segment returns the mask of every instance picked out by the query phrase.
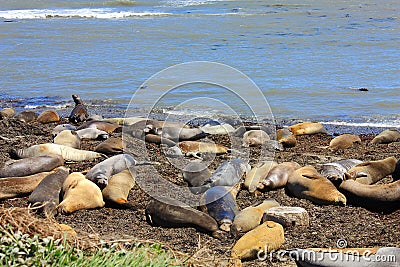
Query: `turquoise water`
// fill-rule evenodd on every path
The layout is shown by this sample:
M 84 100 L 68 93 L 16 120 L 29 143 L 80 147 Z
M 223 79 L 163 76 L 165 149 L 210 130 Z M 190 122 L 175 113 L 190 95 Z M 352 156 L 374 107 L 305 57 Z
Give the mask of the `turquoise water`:
M 275 118 L 283 120 L 294 119 L 310 119 L 333 123 L 384 125 L 400 127 L 399 22 L 400 2 L 396 0 L 379 1 L 221 1 L 44 1 L 0 0 L 0 89 L 2 93 L 1 106 L 15 106 L 19 108 L 33 108 L 37 106 L 64 107 L 71 102 L 71 94 L 76 93 L 93 106 L 126 108 L 135 92 L 142 86 L 142 93 L 138 94 L 130 108 L 142 112 L 150 108 L 146 100 L 160 94 L 156 89 L 142 85 L 154 74 L 177 64 L 195 61 L 210 61 L 228 65 L 248 76 L 258 87 L 268 102 Z M 194 83 L 177 88 L 157 102 L 157 110 L 172 113 L 224 114 L 228 109 L 242 115 L 251 115 L 248 108 L 227 89 L 216 85 Z M 239 93 L 249 99 L 251 106 L 265 105 L 258 93 L 243 87 Z M 207 97 L 225 103 L 219 107 L 215 101 L 195 101 Z M 241 83 L 234 77 L 226 77 L 228 84 Z M 265 108 L 264 116 L 268 116 L 269 109 Z M 366 93 L 358 88 L 368 88 Z

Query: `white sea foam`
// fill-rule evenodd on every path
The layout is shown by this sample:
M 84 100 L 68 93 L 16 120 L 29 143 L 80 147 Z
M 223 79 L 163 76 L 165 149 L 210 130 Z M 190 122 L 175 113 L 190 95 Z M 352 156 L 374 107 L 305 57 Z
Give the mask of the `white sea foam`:
M 354 122 L 334 121 L 325 121 L 327 122 L 322 121 L 319 123 L 330 125 L 350 126 L 353 127 L 371 127 L 390 128 L 400 128 L 400 121 L 398 120 L 393 120 L 393 121 L 373 122 Z
M 181 7 L 192 6 L 196 6 L 208 4 L 215 2 L 218 2 L 218 0 L 183 0 L 179 1 L 175 0 L 166 0 L 165 2 L 164 0 L 166 6 Z
M 87 18 L 110 19 L 117 19 L 131 17 L 158 16 L 170 15 L 169 13 L 155 12 L 142 12 L 120 11 L 116 9 L 108 8 L 81 8 L 79 9 L 35 9 L 13 10 L 8 10 L 0 11 L 0 18 L 7 19 L 35 19 L 58 18 Z
M 61 109 L 71 107 L 71 105 L 69 104 L 50 105 L 32 105 L 28 104 L 23 107 L 25 109 L 29 109 L 44 108 Z

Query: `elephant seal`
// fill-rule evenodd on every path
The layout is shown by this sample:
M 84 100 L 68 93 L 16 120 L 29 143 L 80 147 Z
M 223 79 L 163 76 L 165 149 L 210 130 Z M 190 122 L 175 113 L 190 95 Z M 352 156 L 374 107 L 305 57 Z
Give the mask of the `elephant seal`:
M 345 174 L 348 170 L 357 165 L 362 163 L 362 161 L 355 159 L 346 159 L 330 163 L 326 163 L 322 165 L 319 171 L 320 171 L 321 175 L 325 177 L 335 184 L 335 185 L 339 183 L 340 184 L 344 179 Z
M 231 258 L 229 262 L 228 266 L 241 266 L 241 260 L 245 260 L 256 259 L 260 254 L 264 254 L 279 249 L 283 245 L 284 241 L 284 230 L 282 226 L 278 223 L 271 221 L 266 221 L 252 230 L 243 235 L 235 244 L 232 249 L 231 254 Z
M 157 199 L 152 199 L 146 208 L 145 212 L 147 220 L 151 225 L 166 227 L 193 227 L 202 232 L 210 233 L 214 238 L 220 238 L 223 236 L 223 232 L 219 230 L 218 224 L 214 218 L 205 213 L 195 209 L 177 200 L 164 197 L 157 197 Z
M 27 110 L 28 111 L 21 111 L 15 118 L 20 121 L 22 122 L 29 123 L 34 121 L 38 118 L 38 114 L 36 112 Z
M 235 130 L 232 125 L 225 123 L 221 123 L 223 124 L 216 125 L 212 125 L 208 124 L 200 127 L 201 130 L 207 134 L 212 135 L 222 135 L 229 134 L 235 131 Z
M 39 156 L 46 156 L 51 154 L 60 155 L 62 156 L 64 160 L 75 161 L 79 161 L 90 160 L 102 157 L 103 155 L 99 153 L 91 151 L 77 149 L 66 146 L 50 143 L 46 143 L 44 144 L 34 145 L 30 147 L 23 149 L 12 149 L 9 154 L 13 158 L 25 158 Z
M 257 187 L 261 180 L 262 180 L 267 176 L 271 169 L 275 167 L 278 164 L 274 161 L 267 161 L 265 162 L 260 162 L 249 171 L 248 175 L 246 175 L 244 183 L 244 187 L 248 189 L 250 193 L 254 193 L 257 189 Z
M 389 129 L 383 131 L 375 137 L 374 138 L 370 143 L 371 144 L 386 144 L 399 141 L 400 139 L 400 133 L 398 130 L 394 129 Z
M 239 190 L 239 186 L 232 187 L 228 186 L 216 186 L 209 189 L 201 196 L 200 201 L 200 207 L 202 211 L 208 214 L 216 220 L 220 226 L 221 230 L 228 232 L 230 231 L 230 227 L 235 217 L 239 213 L 239 209 L 236 203 L 236 196 Z
M 256 206 L 250 206 L 244 209 L 237 214 L 234 219 L 233 223 L 231 227 L 231 231 L 236 238 L 241 233 L 245 233 L 257 227 L 261 222 L 264 212 L 270 208 L 280 206 L 280 205 L 276 200 L 272 199 L 267 199 L 260 204 Z
M 108 138 L 109 136 L 107 132 L 94 128 L 88 128 L 84 129 L 76 130 L 76 132 L 80 138 L 81 139 L 93 139 L 91 140 L 98 139 L 103 140 Z
M 83 103 L 83 102 L 79 96 L 74 94 L 73 96 L 72 94 L 73 101 L 75 102 L 75 106 L 73 110 L 71 112 L 68 118 L 70 123 L 79 123 L 85 121 L 89 116 L 86 106 Z
M 21 159 L 19 160 L 10 160 L 4 163 L 0 170 L 0 177 L 17 177 L 26 176 L 42 172 L 47 172 L 52 170 L 55 168 L 60 166 L 64 164 L 63 158 L 59 155 L 50 155 L 46 156 L 39 156 Z
M 323 125 L 321 123 L 315 122 L 302 122 L 304 123 L 300 123 L 290 126 L 289 127 L 290 131 L 295 135 L 310 135 L 319 133 L 323 133 L 326 134 L 327 132 Z
M 63 214 L 68 214 L 72 213 L 77 210 L 90 209 L 100 208 L 105 205 L 100 188 L 90 180 L 86 179 L 84 175 L 78 172 L 74 172 L 69 174 L 65 180 L 62 187 L 63 195 L 63 199 L 61 203 L 57 206 L 57 212 Z
M 345 180 L 340 184 L 339 188 L 346 196 L 349 200 L 349 202 L 355 205 L 378 210 L 383 211 L 394 209 L 396 210 L 400 208 L 400 180 L 387 184 L 372 185 L 366 184 L 362 184 L 354 180 Z
M 392 174 L 395 170 L 397 161 L 395 157 L 389 157 L 382 160 L 374 161 L 370 161 L 361 163 L 349 169 L 345 174 L 346 179 L 354 179 L 358 182 L 364 184 L 372 184 L 377 182 L 382 179 L 388 175 Z
M 57 134 L 53 141 L 56 144 L 62 145 L 74 148 L 79 149 L 81 145 L 81 140 L 77 133 L 75 131 L 69 130 L 64 130 Z
M 135 179 L 132 175 L 128 168 L 112 176 L 109 180 L 109 182 L 106 187 L 102 190 L 103 198 L 107 204 L 107 202 L 130 208 L 133 206 L 127 200 L 130 190 L 134 187 L 135 183 Z
M 278 129 L 277 132 L 277 139 L 279 143 L 281 143 L 284 148 L 287 148 L 294 147 L 297 145 L 297 141 L 295 137 L 289 128 L 285 127 L 281 129 Z
M 53 110 L 47 110 L 43 112 L 38 116 L 37 121 L 40 123 L 46 124 L 47 123 L 57 122 L 61 119 L 60 118 L 57 112 Z
M 392 177 L 394 181 L 399 180 L 400 178 L 400 159 L 399 159 L 396 164 L 396 166 L 394 172 L 392 173 Z
M 332 182 L 318 173 L 316 169 L 312 166 L 309 165 L 304 167 L 300 168 L 295 171 L 290 175 L 287 184 L 287 188 L 295 197 L 307 199 L 317 204 L 324 205 L 328 204 L 339 205 L 346 205 L 346 197 L 336 189 Z
M 201 153 L 202 154 L 216 154 L 214 155 L 224 154 L 228 152 L 228 148 L 224 146 L 218 144 L 205 142 L 193 141 L 182 141 L 178 143 L 177 142 L 176 147 L 179 149 L 171 149 L 167 151 L 167 155 L 170 156 L 181 156 L 179 155 L 192 156 L 198 158 L 200 158 Z
M 61 132 L 65 130 L 70 130 L 75 131 L 77 130 L 76 127 L 70 124 L 60 124 L 53 128 L 52 132 L 52 136 L 54 137 Z
M 197 140 L 203 138 L 207 136 L 207 134 L 200 129 L 198 128 L 191 128 L 169 127 L 164 127 L 162 128 L 148 128 L 145 130 L 149 133 L 155 134 L 161 136 L 162 138 L 166 138 L 175 142 L 192 140 L 190 141 Z
M 163 138 L 157 135 L 151 134 L 146 134 L 144 138 L 145 142 L 149 143 L 153 143 L 159 145 L 166 145 L 169 147 L 175 146 L 176 144 L 175 142 L 166 138 Z
M 38 185 L 29 196 L 28 202 L 34 204 L 38 203 L 40 205 L 44 204 L 43 210 L 47 216 L 52 217 L 56 214 L 56 208 L 59 203 L 60 193 L 62 189 L 63 184 L 69 173 L 69 169 L 63 167 L 59 167 L 52 173 L 46 176 Z
M 330 146 L 326 147 L 333 151 L 346 149 L 353 146 L 356 143 L 361 144 L 361 140 L 359 136 L 354 134 L 343 134 L 341 135 L 336 137 L 331 140 L 329 145 Z
M 188 163 L 183 169 L 183 177 L 186 182 L 188 182 L 191 187 L 197 187 L 201 186 L 210 178 L 211 174 L 211 173 L 207 166 L 201 162 L 195 161 Z
M 94 151 L 100 153 L 106 154 L 121 153 L 127 148 L 126 143 L 120 138 L 119 138 L 112 137 L 104 141 L 95 147 Z
M 108 122 L 115 124 L 126 126 L 135 124 L 139 122 L 142 122 L 147 120 L 146 118 L 138 117 L 129 117 L 127 118 L 118 117 L 114 118 L 107 118 L 102 120 Z
M 276 189 L 287 186 L 286 185 L 289 177 L 293 172 L 301 167 L 298 163 L 294 162 L 284 162 L 279 164 L 272 168 L 264 179 L 260 180 L 256 188 L 263 191 Z
M 4 199 L 24 196 L 31 193 L 44 178 L 53 172 L 43 172 L 37 173 L 32 175 L 20 177 L 14 177 L 0 178 L 0 199 Z
M 108 133 L 117 132 L 121 130 L 121 126 L 120 125 L 104 121 L 87 121 L 85 122 L 77 128 L 79 130 L 91 128 L 94 128 L 99 130 L 104 131 Z
M 252 130 L 245 132 L 243 136 L 242 145 L 244 147 L 251 147 L 255 146 L 264 145 L 268 140 L 269 142 L 270 138 L 268 134 L 265 131 L 261 130 Z
M 14 116 L 15 113 L 15 109 L 13 108 L 3 108 L 0 112 L 0 120 L 10 117 Z

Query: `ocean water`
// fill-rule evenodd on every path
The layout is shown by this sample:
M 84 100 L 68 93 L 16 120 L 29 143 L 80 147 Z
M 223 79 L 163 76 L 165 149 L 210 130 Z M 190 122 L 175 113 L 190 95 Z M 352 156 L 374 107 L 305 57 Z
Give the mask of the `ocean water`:
M 274 117 L 277 121 L 304 120 L 316 120 L 331 124 L 369 126 L 400 127 L 400 20 L 400 4 L 398 0 L 376 1 L 306 1 L 291 0 L 273 1 L 198 0 L 192 1 L 155 0 L 143 1 L 85 1 L 81 0 L 61 1 L 44 1 L 0 0 L 0 107 L 11 106 L 21 109 L 48 107 L 64 109 L 66 113 L 72 104 L 71 94 L 78 94 L 91 108 L 109 112 L 128 110 L 129 116 L 153 111 L 167 114 L 216 117 L 222 115 L 258 116 L 262 118 Z M 369 91 L 359 91 L 364 87 Z

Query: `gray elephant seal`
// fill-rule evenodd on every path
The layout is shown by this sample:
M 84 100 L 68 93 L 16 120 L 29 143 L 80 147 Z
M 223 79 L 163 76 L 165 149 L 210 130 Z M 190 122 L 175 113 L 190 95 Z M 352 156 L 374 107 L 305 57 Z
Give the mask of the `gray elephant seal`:
M 286 128 L 278 129 L 277 132 L 277 139 L 279 143 L 281 143 L 284 148 L 296 147 L 297 141 L 295 137 L 288 127 L 284 127 Z
M 43 179 L 33 191 L 30 195 L 28 201 L 29 203 L 42 205 L 44 204 L 43 210 L 47 216 L 52 217 L 56 214 L 56 208 L 59 203 L 60 195 L 62 188 L 63 184 L 69 173 L 69 169 L 64 167 L 60 167 L 55 170 L 55 172 L 50 174 Z
M 74 108 L 71 112 L 68 118 L 70 123 L 77 123 L 85 121 L 89 116 L 87 109 L 80 97 L 77 95 L 72 95 L 72 97 L 75 103 L 75 107 Z
M 370 143 L 371 144 L 386 144 L 398 141 L 400 140 L 400 133 L 398 130 L 394 129 L 387 129 L 389 130 L 385 130 L 376 136 Z
M 189 163 L 184 167 L 183 172 L 183 177 L 186 182 L 188 182 L 191 187 L 198 187 L 202 185 L 210 178 L 211 174 L 211 173 L 207 166 L 201 162 L 195 161 Z
M 59 155 L 49 155 L 47 156 L 41 156 L 26 158 L 18 160 L 10 160 L 4 163 L 4 164 L 0 169 L 0 177 L 17 177 L 26 176 L 42 172 L 47 172 L 52 170 L 55 168 L 60 166 L 64 164 L 63 158 Z
M 152 199 L 147 206 L 145 211 L 148 222 L 152 225 L 166 227 L 193 227 L 202 232 L 210 233 L 214 238 L 221 238 L 223 234 L 218 227 L 218 223 L 212 217 L 205 213 L 192 208 L 184 203 L 177 200 L 164 197 L 158 197 L 158 199 Z
M 27 110 L 28 111 L 21 111 L 15 118 L 20 121 L 23 122 L 27 123 L 31 122 L 36 121 L 37 117 L 38 119 L 38 114 L 36 112 Z
M 284 162 L 279 164 L 271 169 L 266 177 L 260 181 L 260 182 L 257 186 L 258 189 L 263 191 L 276 189 L 280 188 L 285 187 L 289 178 L 289 177 L 293 172 L 301 167 L 298 163 L 294 162 Z
M 198 128 L 191 128 L 169 127 L 164 127 L 162 128 L 158 128 L 148 129 L 149 133 L 155 134 L 161 136 L 162 138 L 166 138 L 175 142 L 182 141 L 193 140 L 197 140 L 203 138 L 207 136 L 207 134 L 200 129 Z
M 108 138 L 109 136 L 107 132 L 94 128 L 86 128 L 84 129 L 76 130 L 76 132 L 78 135 L 80 139 L 91 139 L 93 140 L 98 139 L 103 140 Z
M 70 124 L 60 124 L 53 128 L 52 132 L 52 136 L 54 137 L 61 132 L 65 130 L 70 130 L 75 131 L 76 129 L 76 127 Z
M 146 134 L 144 138 L 145 142 L 149 143 L 153 143 L 159 145 L 166 145 L 169 147 L 175 146 L 176 144 L 175 142 L 169 139 L 165 138 L 163 138 L 160 136 L 152 134 Z
M 340 160 L 335 162 L 323 164 L 319 170 L 322 176 L 326 177 L 328 179 L 336 184 L 338 183 L 340 184 L 344 179 L 345 174 L 348 170 L 357 165 L 362 163 L 362 161 L 355 159 L 347 159 L 343 160 Z
M 57 134 L 53 141 L 56 145 L 57 144 L 63 145 L 74 148 L 79 149 L 81 145 L 81 140 L 79 136 L 75 131 L 69 130 L 64 130 Z

